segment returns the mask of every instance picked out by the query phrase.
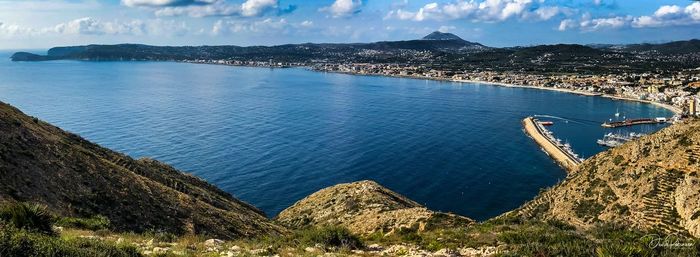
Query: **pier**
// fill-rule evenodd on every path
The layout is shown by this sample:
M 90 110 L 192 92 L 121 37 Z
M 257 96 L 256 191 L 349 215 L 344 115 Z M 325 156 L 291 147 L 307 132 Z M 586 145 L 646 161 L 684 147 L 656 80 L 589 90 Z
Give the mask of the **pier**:
M 622 121 L 606 122 L 601 125 L 602 127 L 611 128 L 623 127 L 630 126 L 646 124 L 655 124 L 666 123 L 668 119 L 664 118 L 654 118 L 656 119 L 648 118 L 643 118 L 641 119 L 627 119 Z
M 523 121 L 525 131 L 547 154 L 568 171 L 574 170 L 583 160 L 574 154 L 571 149 L 563 145 L 550 134 L 552 133 L 547 130 L 533 117 L 526 117 Z

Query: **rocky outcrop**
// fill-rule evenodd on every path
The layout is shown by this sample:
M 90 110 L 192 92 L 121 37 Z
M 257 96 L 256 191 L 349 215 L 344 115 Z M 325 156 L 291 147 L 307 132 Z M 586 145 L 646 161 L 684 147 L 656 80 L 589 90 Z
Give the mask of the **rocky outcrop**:
M 646 230 L 658 230 L 667 234 L 682 234 L 700 237 L 700 120 L 693 120 L 671 126 L 651 135 L 599 154 L 587 160 L 562 183 L 545 192 L 532 201 L 512 213 L 525 218 L 534 219 L 554 219 L 561 220 L 580 227 L 589 227 L 599 222 L 620 223 Z
M 301 228 L 309 226 L 317 226 L 334 225 L 346 227 L 354 233 L 367 235 L 376 232 L 390 233 L 401 228 L 408 228 L 420 230 L 426 230 L 432 227 L 463 226 L 473 223 L 472 219 L 452 214 L 435 212 L 427 209 L 419 204 L 372 181 L 360 181 L 352 183 L 342 184 L 323 189 L 299 201 L 279 214 L 275 220 L 291 228 Z
M 227 238 L 275 234 L 285 230 L 268 220 L 260 210 L 234 198 L 229 194 L 198 178 L 181 172 L 165 164 L 149 159 L 135 160 L 127 156 L 99 146 L 25 114 L 6 104 L 0 102 L 0 193 L 0 202 L 17 201 L 42 203 L 57 215 L 87 217 L 99 214 L 108 217 L 117 230 L 140 232 L 153 230 L 182 234 L 192 233 Z

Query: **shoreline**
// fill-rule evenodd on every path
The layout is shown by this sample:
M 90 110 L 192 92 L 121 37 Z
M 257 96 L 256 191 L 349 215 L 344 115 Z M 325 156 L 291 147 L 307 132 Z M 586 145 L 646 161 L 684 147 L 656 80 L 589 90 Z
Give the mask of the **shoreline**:
M 614 100 L 628 101 L 649 104 L 671 111 L 675 115 L 682 114 L 682 110 L 677 107 L 668 104 L 651 101 L 601 93 L 590 92 L 571 89 L 549 87 L 535 86 L 521 85 L 499 82 L 472 80 L 462 80 L 447 78 L 424 77 L 420 76 L 396 75 L 362 73 L 351 72 L 333 71 L 316 70 L 311 67 L 305 66 L 295 66 L 298 68 L 305 68 L 312 71 L 320 72 L 366 76 L 374 76 L 392 78 L 402 78 L 439 81 L 462 83 L 483 84 L 512 88 L 519 88 L 545 90 L 580 95 L 585 96 L 602 97 Z
M 424 80 L 440 81 L 460 83 L 482 84 L 512 88 L 519 88 L 545 90 L 580 95 L 585 96 L 602 97 L 614 100 L 628 101 L 655 105 L 656 106 L 670 111 L 675 115 L 679 115 L 683 113 L 682 110 L 677 107 L 667 104 L 646 100 L 630 98 L 622 96 L 576 90 L 572 89 L 549 87 L 521 85 L 508 83 L 476 80 L 464 80 L 447 78 L 425 77 L 421 76 L 401 75 L 362 73 L 355 72 L 333 71 L 319 70 L 315 69 L 311 66 L 297 66 L 271 67 L 248 65 L 236 65 L 230 64 L 208 63 L 184 62 L 182 63 L 201 64 L 205 64 L 229 66 L 240 67 L 281 69 L 292 68 L 300 68 L 316 72 L 329 73 L 364 76 L 372 76 L 392 78 L 402 78 Z
M 668 104 L 651 101 L 647 100 L 637 99 L 620 96 L 601 93 L 596 93 L 569 89 L 548 87 L 520 85 L 504 83 L 473 80 L 451 80 L 451 81 L 463 83 L 477 83 L 514 88 L 523 88 L 544 90 L 575 94 L 579 95 L 588 96 L 593 96 L 602 97 L 615 100 L 627 101 L 636 102 L 654 105 L 658 107 L 663 108 L 672 112 L 675 114 L 682 114 L 682 110 L 677 107 Z

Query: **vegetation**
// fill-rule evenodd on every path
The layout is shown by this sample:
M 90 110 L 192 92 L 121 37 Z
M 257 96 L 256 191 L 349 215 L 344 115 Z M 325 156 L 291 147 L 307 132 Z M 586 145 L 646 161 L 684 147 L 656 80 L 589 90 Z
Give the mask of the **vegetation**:
M 57 226 L 71 228 L 93 230 L 101 230 L 110 228 L 110 223 L 109 219 L 101 215 L 97 215 L 90 218 L 63 217 L 58 219 L 55 224 Z
M 36 204 L 17 203 L 5 205 L 0 209 L 0 220 L 11 226 L 33 232 L 37 232 L 47 234 L 53 234 L 52 225 L 52 221 L 53 217 L 46 211 L 46 207 Z
M 601 224 L 591 229 L 581 231 L 565 223 L 557 221 L 525 221 L 513 218 L 505 217 L 491 220 L 471 226 L 465 227 L 446 228 L 423 232 L 408 229 L 396 234 L 386 235 L 375 234 L 366 239 L 369 242 L 391 243 L 410 242 L 415 243 L 428 250 L 468 248 L 475 248 L 487 246 L 497 247 L 501 245 L 499 256 L 674 256 L 700 256 L 700 240 L 689 238 L 672 238 L 673 242 L 687 243 L 687 246 L 671 247 L 657 246 L 650 242 L 656 238 L 662 239 L 666 236 L 649 236 L 653 233 L 634 230 L 624 226 L 609 224 Z
M 23 203 L 13 203 L 0 207 L 0 256 L 26 257 L 60 256 L 95 257 L 120 257 L 141 256 L 134 246 L 110 243 L 105 241 L 87 238 L 63 238 L 53 232 L 54 217 L 47 212 L 45 207 L 39 205 Z M 78 219 L 71 219 L 78 224 L 93 224 L 88 222 L 78 222 Z

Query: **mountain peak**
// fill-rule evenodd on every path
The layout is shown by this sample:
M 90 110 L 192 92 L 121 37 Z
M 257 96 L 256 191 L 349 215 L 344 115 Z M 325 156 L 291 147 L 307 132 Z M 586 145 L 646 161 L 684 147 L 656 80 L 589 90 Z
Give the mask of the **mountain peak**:
M 422 40 L 456 40 L 463 41 L 463 39 L 451 33 L 444 33 L 439 31 L 435 31 L 422 38 Z

